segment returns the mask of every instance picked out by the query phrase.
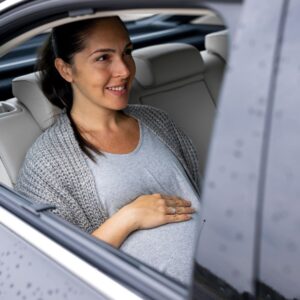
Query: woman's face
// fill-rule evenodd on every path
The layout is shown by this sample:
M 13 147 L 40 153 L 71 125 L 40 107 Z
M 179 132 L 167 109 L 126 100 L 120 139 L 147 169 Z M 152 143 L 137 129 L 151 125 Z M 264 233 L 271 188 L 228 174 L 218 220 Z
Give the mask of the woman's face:
M 98 109 L 119 110 L 127 107 L 129 93 L 133 79 L 135 75 L 135 64 L 131 55 L 132 47 L 128 34 L 120 22 L 117 18 L 100 19 L 88 32 L 85 41 L 85 47 L 81 52 L 74 54 L 73 63 L 69 70 L 69 77 L 66 79 L 72 84 L 74 98 L 73 101 L 73 107 L 88 109 Z

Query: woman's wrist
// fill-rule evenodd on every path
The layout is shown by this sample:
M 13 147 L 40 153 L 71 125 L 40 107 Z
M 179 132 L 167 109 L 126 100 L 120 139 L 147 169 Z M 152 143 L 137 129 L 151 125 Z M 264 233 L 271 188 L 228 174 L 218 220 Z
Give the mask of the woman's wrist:
M 118 248 L 131 233 L 137 229 L 136 223 L 132 217 L 131 209 L 124 209 L 122 208 L 108 219 L 97 229 L 92 233 L 92 235 L 108 243 L 113 246 Z
M 121 208 L 116 214 L 118 214 L 118 216 L 122 221 L 123 225 L 125 223 L 126 228 L 128 228 L 128 230 L 129 234 L 139 229 L 139 226 L 138 221 L 136 217 L 136 215 L 133 211 L 130 205 L 130 204 Z M 125 222 L 123 221 L 126 220 Z

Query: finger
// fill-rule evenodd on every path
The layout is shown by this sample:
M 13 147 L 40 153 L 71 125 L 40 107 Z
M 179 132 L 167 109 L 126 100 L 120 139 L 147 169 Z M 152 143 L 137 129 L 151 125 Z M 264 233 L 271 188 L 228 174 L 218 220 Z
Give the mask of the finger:
M 191 206 L 191 202 L 189 201 L 180 199 L 175 197 L 174 199 L 167 199 L 166 201 L 166 205 L 172 207 L 189 207 Z
M 175 214 L 173 215 L 166 215 L 166 217 L 167 223 L 171 223 L 187 221 L 193 218 L 192 217 L 190 214 Z
M 195 212 L 196 210 L 194 208 L 190 207 L 177 207 L 176 209 L 175 207 L 176 214 L 191 214 Z

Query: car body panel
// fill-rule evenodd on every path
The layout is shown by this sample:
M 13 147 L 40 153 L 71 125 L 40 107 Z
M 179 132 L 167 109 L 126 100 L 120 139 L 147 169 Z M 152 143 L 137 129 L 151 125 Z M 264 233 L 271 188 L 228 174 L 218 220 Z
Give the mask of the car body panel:
M 254 279 L 256 275 L 256 219 L 259 206 L 262 173 L 261 166 L 263 157 L 262 152 L 264 147 L 266 123 L 273 81 L 278 42 L 278 37 L 281 31 L 283 10 L 285 1 L 281 0 L 272 1 L 272 7 L 268 1 L 255 0 L 246 2 L 236 34 L 233 38 L 230 58 L 219 104 L 219 108 L 212 139 L 204 184 L 202 200 L 205 205 L 203 211 L 202 218 L 205 222 L 202 227 L 196 257 L 197 263 L 204 269 L 203 276 L 206 272 L 215 274 L 224 284 L 219 294 L 228 298 L 245 293 L 255 294 Z M 257 22 L 260 22 L 260 32 L 257 31 Z M 218 281 L 210 284 L 216 284 L 215 288 L 217 291 Z
M 299 299 L 300 295 L 299 281 L 300 275 L 300 243 L 299 239 L 300 223 L 299 213 L 300 209 L 300 187 L 299 183 L 300 173 L 299 155 L 300 151 L 300 104 L 299 100 L 300 88 L 300 43 L 299 36 L 300 2 L 292 0 L 288 2 L 286 21 L 281 39 L 282 46 L 280 50 L 278 62 L 278 74 L 273 92 L 273 102 L 270 111 L 272 113 L 269 123 L 270 136 L 266 161 L 266 179 L 264 189 L 264 199 L 262 219 L 259 278 L 260 287 L 258 295 L 262 298 L 268 297 L 274 299 L 284 298 L 291 299 Z

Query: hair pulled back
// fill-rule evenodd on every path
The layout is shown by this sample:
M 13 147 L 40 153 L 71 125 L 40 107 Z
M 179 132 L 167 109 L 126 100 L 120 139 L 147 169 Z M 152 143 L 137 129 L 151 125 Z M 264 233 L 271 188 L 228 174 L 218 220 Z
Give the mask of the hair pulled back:
M 72 65 L 74 61 L 74 55 L 85 48 L 85 42 L 90 29 L 95 26 L 99 19 L 89 19 L 59 26 L 54 28 L 39 53 L 37 68 L 39 72 L 39 81 L 43 92 L 49 101 L 54 105 L 65 110 L 69 118 L 76 138 L 82 151 L 92 159 L 95 160 L 88 149 L 91 149 L 97 153 L 101 153 L 82 136 L 70 114 L 73 103 L 73 93 L 71 84 L 61 77 L 55 66 L 55 58 L 61 58 L 66 63 Z M 127 32 L 126 27 L 119 17 L 115 16 L 116 17 L 105 17 L 108 18 L 113 18 L 117 19 Z

